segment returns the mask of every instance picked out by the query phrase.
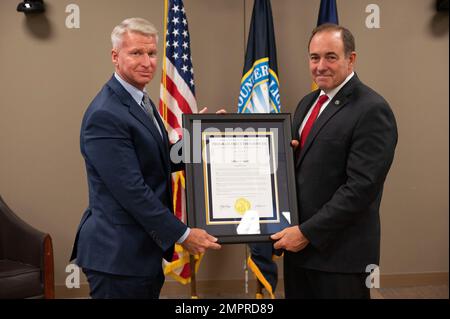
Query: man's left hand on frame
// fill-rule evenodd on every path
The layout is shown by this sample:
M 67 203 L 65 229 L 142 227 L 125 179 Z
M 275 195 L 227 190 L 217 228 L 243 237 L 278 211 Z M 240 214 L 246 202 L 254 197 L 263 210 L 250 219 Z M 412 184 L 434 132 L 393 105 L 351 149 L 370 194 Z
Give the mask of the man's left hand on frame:
M 305 248 L 309 244 L 309 240 L 305 237 L 297 225 L 286 228 L 281 231 L 276 233 L 271 236 L 271 239 L 275 240 L 274 247 L 276 249 L 282 249 L 293 252 L 297 252 Z

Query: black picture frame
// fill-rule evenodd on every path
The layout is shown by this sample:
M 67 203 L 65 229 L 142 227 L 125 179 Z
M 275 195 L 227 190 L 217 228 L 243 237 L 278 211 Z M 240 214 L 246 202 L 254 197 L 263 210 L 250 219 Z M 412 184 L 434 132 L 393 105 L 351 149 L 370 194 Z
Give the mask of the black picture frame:
M 184 148 L 183 153 L 186 172 L 186 197 L 187 223 L 189 227 L 201 228 L 217 238 L 221 244 L 268 242 L 272 241 L 269 236 L 287 227 L 298 224 L 297 201 L 293 150 L 290 144 L 291 140 L 291 115 L 286 113 L 264 114 L 183 114 L 183 132 Z M 265 185 L 271 185 L 264 190 L 270 189 L 272 195 L 270 200 L 272 211 L 268 213 L 267 217 L 260 217 L 258 224 L 260 228 L 258 234 L 238 234 L 238 227 L 243 219 L 235 218 L 214 217 L 213 198 L 210 171 L 211 167 L 208 156 L 212 147 L 221 141 L 236 141 L 237 137 L 247 145 L 253 141 L 261 141 L 269 151 L 269 157 L 270 173 L 270 182 L 266 181 Z M 251 204 L 245 199 L 239 198 L 232 207 L 236 210 L 235 216 Z M 257 198 L 266 198 L 262 196 Z

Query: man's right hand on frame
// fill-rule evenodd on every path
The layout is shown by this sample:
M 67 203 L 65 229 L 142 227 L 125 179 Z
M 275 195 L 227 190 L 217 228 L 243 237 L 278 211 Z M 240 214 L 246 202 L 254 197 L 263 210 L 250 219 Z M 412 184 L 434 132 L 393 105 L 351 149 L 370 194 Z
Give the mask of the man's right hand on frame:
M 219 109 L 219 110 L 214 113 L 216 114 L 225 114 L 228 112 L 223 108 Z M 205 108 L 201 108 L 203 109 L 199 111 L 199 114 L 202 114 L 207 113 L 208 109 L 207 107 L 203 107 Z
M 217 238 L 207 233 L 205 230 L 197 228 L 191 228 L 189 235 L 186 239 L 181 245 L 186 249 L 192 254 L 196 254 L 203 253 L 208 249 L 212 249 L 217 250 L 222 247 L 217 242 Z

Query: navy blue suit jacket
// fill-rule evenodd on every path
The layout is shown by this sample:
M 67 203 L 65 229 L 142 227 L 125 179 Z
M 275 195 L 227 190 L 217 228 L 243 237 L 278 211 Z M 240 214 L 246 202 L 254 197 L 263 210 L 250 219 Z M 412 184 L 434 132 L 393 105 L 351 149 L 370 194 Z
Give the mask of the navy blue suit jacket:
M 89 190 L 89 206 L 82 218 L 77 233 L 71 258 L 81 267 L 113 274 L 136 276 L 152 276 L 161 271 L 162 258 L 171 259 L 174 243 L 183 235 L 187 228 L 173 213 L 171 183 L 171 172 L 182 168 L 182 164 L 177 166 L 172 164 L 169 157 L 170 144 L 163 124 L 158 117 L 160 127 L 164 130 L 162 138 L 153 122 L 132 97 L 113 76 L 104 86 L 88 107 L 82 122 L 80 138 L 81 152 L 85 160 Z

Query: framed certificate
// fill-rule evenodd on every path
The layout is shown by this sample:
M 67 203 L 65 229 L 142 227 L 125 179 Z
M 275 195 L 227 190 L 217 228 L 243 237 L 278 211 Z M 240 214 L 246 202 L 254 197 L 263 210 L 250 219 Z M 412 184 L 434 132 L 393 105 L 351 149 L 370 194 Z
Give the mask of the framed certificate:
M 218 238 L 220 243 L 242 243 L 270 241 L 270 235 L 290 226 L 298 224 L 293 151 L 290 145 L 291 137 L 291 124 L 290 114 L 183 114 L 184 140 L 183 154 L 186 165 L 186 181 L 187 219 L 189 226 L 201 228 Z

